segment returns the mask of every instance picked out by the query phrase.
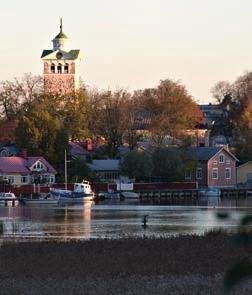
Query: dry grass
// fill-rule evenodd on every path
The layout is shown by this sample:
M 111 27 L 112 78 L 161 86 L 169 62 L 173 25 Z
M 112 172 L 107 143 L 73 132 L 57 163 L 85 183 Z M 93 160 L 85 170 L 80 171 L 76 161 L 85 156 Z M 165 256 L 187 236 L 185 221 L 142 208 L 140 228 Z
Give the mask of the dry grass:
M 80 242 L 47 242 L 5 243 L 0 249 L 0 286 L 1 294 L 147 294 L 219 294 L 221 289 L 223 273 L 237 260 L 248 256 L 247 251 L 234 247 L 232 237 L 223 233 L 212 233 L 203 237 L 195 236 L 184 236 L 172 238 L 146 239 L 95 240 Z M 243 291 L 239 288 L 239 294 L 247 294 L 252 292 L 252 286 L 248 284 L 243 286 Z

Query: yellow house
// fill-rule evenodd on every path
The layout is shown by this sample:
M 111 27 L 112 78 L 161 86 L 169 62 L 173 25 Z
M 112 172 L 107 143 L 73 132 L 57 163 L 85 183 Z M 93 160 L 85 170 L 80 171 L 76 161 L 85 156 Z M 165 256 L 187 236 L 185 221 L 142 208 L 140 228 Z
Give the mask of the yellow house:
M 252 161 L 249 161 L 237 167 L 237 184 L 241 184 L 249 182 L 252 182 Z
M 42 157 L 29 157 L 25 156 L 23 157 L 14 156 L 12 157 L 0 157 L 0 178 L 2 181 L 6 181 L 10 184 L 15 185 L 26 185 L 36 183 L 42 183 L 51 184 L 55 182 L 55 178 L 56 170 Z

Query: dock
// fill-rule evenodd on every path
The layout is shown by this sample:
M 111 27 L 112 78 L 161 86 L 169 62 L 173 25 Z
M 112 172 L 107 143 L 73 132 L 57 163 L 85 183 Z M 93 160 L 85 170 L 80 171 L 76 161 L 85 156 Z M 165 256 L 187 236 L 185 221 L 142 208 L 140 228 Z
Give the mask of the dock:
M 160 199 L 158 200 L 165 199 L 163 200 L 168 199 L 170 200 L 179 199 L 183 200 L 188 199 L 198 199 L 199 195 L 199 194 L 198 190 L 194 189 L 189 189 L 183 190 L 173 189 L 175 190 L 169 189 L 171 190 L 145 190 L 137 191 L 135 192 L 139 194 L 140 199 L 144 200 L 145 199 Z
M 248 197 L 249 193 L 250 190 L 249 190 L 245 188 L 225 188 L 221 189 L 221 197 L 223 198 L 242 199 Z

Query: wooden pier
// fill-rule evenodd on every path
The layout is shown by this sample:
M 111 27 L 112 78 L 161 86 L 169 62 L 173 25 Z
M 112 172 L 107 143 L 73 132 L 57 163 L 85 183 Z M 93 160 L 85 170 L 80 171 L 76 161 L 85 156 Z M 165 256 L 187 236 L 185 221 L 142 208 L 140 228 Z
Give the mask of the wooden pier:
M 139 195 L 142 200 L 146 199 L 173 200 L 195 200 L 199 198 L 200 194 L 198 189 L 194 189 L 180 190 L 176 189 L 172 190 L 171 189 L 169 190 L 142 190 L 136 191 Z M 241 189 L 235 188 L 222 188 L 221 191 L 221 198 L 229 198 L 240 199 L 247 198 L 249 195 L 249 191 L 251 192 L 252 190 L 250 190 L 242 188 Z
M 136 191 L 139 195 L 141 200 L 148 199 L 168 199 L 172 200 L 177 199 L 184 199 L 182 200 L 189 199 L 197 199 L 199 195 L 199 194 L 198 190 L 179 190 L 175 189 L 177 190 L 154 190 L 152 191 L 148 190 Z
M 229 198 L 240 199 L 248 197 L 249 193 L 248 192 L 249 190 L 244 188 L 240 189 L 236 188 L 224 188 L 222 189 L 221 190 L 221 197 L 224 198 Z

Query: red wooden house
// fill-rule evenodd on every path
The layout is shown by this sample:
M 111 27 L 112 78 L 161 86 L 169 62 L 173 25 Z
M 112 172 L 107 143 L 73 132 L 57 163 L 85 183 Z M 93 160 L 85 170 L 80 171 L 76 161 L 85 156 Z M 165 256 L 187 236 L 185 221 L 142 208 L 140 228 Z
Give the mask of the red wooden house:
M 223 147 L 193 147 L 189 149 L 188 155 L 190 159 L 197 161 L 197 166 L 195 171 L 189 171 L 185 176 L 186 180 L 197 181 L 200 188 L 201 187 L 230 187 L 236 185 L 236 163 L 238 160 L 229 150 Z

